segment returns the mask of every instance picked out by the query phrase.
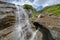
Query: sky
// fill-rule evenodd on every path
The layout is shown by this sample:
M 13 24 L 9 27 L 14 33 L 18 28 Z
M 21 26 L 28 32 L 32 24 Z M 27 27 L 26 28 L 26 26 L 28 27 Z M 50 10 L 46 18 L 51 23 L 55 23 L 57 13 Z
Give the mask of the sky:
M 43 8 L 47 6 L 58 4 L 60 4 L 60 0 L 5 0 L 5 1 L 18 4 L 20 5 L 29 4 L 33 6 L 37 11 L 42 9 Z

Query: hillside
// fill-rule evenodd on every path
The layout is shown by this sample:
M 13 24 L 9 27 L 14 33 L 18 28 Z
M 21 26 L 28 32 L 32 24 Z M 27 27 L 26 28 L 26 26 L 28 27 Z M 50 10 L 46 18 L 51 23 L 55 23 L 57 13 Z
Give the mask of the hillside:
M 60 4 L 55 5 L 46 7 L 41 11 L 39 12 L 42 13 L 46 13 L 44 12 L 52 13 L 52 15 L 59 16 L 60 14 Z

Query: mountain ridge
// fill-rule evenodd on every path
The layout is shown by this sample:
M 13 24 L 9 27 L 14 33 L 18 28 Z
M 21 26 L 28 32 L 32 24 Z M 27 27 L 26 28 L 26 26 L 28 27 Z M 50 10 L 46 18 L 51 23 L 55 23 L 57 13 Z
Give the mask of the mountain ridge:
M 47 12 L 49 13 L 52 13 L 52 15 L 59 16 L 60 14 L 60 4 L 55 5 L 49 6 L 48 6 L 44 8 L 42 8 L 44 9 L 38 12 L 42 13 Z

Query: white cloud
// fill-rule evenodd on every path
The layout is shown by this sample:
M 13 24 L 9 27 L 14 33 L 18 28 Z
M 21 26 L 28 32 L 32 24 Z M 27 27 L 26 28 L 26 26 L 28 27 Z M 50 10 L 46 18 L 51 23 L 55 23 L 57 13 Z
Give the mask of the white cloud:
M 43 6 L 44 7 L 56 4 L 60 4 L 60 0 L 35 0 L 32 2 L 29 1 L 31 0 L 13 0 L 12 3 L 19 4 L 20 5 L 29 4 L 33 6 L 35 8 L 40 7 L 38 6 Z M 11 0 L 7 0 L 9 1 Z
M 35 6 L 35 8 L 40 6 L 44 4 L 47 0 L 36 0 L 33 2 L 33 6 Z
M 48 4 L 49 6 L 52 5 L 56 4 L 60 4 L 60 0 L 49 0 L 44 4 Z
M 43 7 L 50 6 L 48 4 L 44 4 Z
M 28 0 L 17 0 L 19 1 L 16 0 L 11 2 L 18 5 L 21 5 L 28 4 L 32 5 L 32 3 Z

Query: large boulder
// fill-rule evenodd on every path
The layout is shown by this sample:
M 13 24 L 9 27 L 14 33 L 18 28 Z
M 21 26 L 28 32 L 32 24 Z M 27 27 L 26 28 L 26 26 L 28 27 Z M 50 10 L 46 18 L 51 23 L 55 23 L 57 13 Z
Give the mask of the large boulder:
M 37 18 L 37 20 L 33 21 L 36 22 L 40 24 L 40 26 L 37 26 L 35 25 L 36 27 L 40 28 L 40 31 L 42 33 L 43 36 L 42 36 L 42 38 L 44 38 L 44 37 L 46 38 L 48 36 L 48 38 L 51 38 L 51 36 L 52 36 L 53 39 L 55 39 L 55 40 L 60 40 L 60 18 L 55 16 L 49 16 L 50 14 L 47 13 L 46 15 L 45 14 L 41 14 L 41 17 Z M 45 40 L 45 39 L 42 39 L 42 40 Z M 41 25 L 43 25 L 41 26 Z M 44 36 L 44 35 L 46 35 Z M 52 35 L 50 36 L 50 35 Z M 48 15 L 47 14 L 48 14 Z M 43 27 L 42 26 L 43 26 Z M 42 27 L 42 28 L 41 27 Z M 41 36 L 40 36 L 41 37 Z M 51 39 L 50 40 L 51 40 Z

